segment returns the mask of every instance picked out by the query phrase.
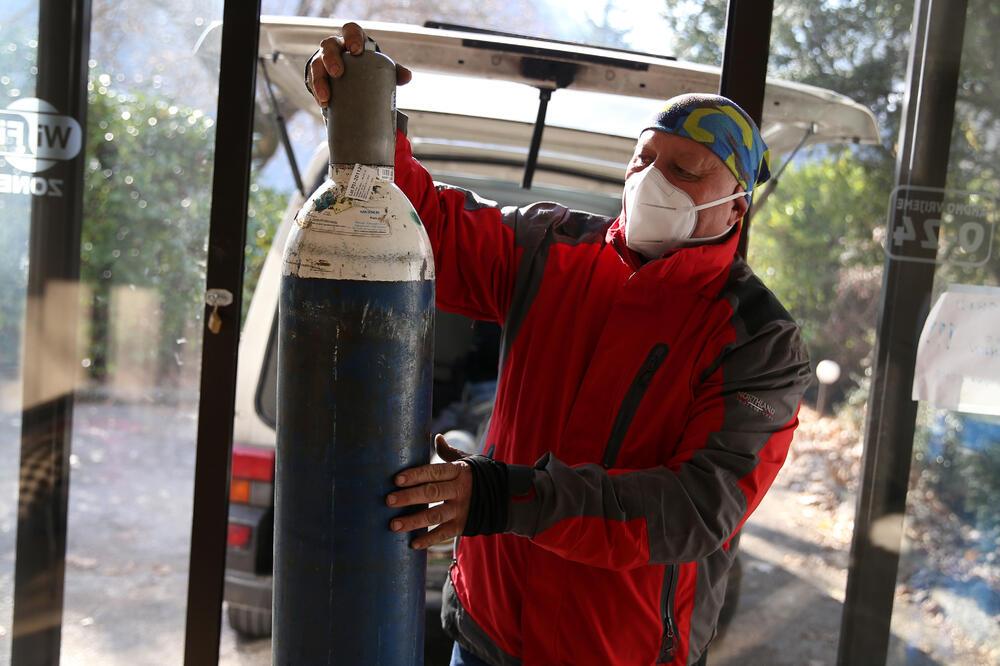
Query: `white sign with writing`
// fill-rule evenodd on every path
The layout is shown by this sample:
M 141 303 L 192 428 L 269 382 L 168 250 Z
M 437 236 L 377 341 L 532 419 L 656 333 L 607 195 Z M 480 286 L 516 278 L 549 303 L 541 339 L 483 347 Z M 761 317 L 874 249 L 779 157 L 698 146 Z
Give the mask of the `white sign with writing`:
M 3 162 L 23 173 L 0 173 L 0 194 L 26 194 L 38 196 L 62 196 L 62 180 L 35 175 L 50 168 L 59 162 L 73 159 L 79 154 L 83 143 L 82 129 L 74 117 L 60 114 L 54 106 L 44 100 L 36 98 L 25 98 L 12 103 L 5 109 L 0 109 L 0 156 Z
M 969 413 L 1000 415 L 1000 288 L 969 285 L 950 285 L 947 291 L 941 295 L 929 314 L 919 339 L 912 394 L 913 400 L 924 400 L 940 408 Z
M 890 198 L 886 247 L 889 256 L 896 260 L 964 266 L 981 266 L 987 264 L 991 256 L 997 205 L 996 198 L 986 193 L 917 186 L 901 186 L 894 189 Z

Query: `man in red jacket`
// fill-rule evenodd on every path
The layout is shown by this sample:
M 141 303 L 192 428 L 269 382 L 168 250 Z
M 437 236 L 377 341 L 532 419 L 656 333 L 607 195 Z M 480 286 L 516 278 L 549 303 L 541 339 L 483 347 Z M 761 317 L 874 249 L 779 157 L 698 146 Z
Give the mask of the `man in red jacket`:
M 443 624 L 456 643 L 452 664 L 700 664 L 714 633 L 741 526 L 760 501 L 785 459 L 810 371 L 804 345 L 790 316 L 736 253 L 740 226 L 755 188 L 769 177 L 766 148 L 753 121 L 732 101 L 716 95 L 687 95 L 671 99 L 641 134 L 625 175 L 622 213 L 615 221 L 548 203 L 502 209 L 468 191 L 436 184 L 412 155 L 406 136 L 398 134 L 394 179 L 416 207 L 434 248 L 439 308 L 504 325 L 496 403 L 481 455 L 464 457 L 437 436 L 437 450 L 448 463 L 403 470 L 386 502 L 395 507 L 443 503 L 391 521 L 390 530 L 411 531 L 439 525 L 413 539 L 415 549 L 462 536 L 444 593 Z M 340 76 L 346 52 L 360 54 L 366 39 L 359 25 L 347 24 L 343 36 L 329 37 L 307 67 L 307 81 L 321 106 L 329 102 L 328 76 Z M 409 79 L 409 71 L 399 68 L 400 83 Z

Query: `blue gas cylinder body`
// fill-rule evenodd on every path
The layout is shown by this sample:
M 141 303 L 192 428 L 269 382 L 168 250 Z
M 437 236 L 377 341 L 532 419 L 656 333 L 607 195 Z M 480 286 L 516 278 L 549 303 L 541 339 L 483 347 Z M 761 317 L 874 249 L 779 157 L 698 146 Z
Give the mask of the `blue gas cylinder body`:
M 409 665 L 423 663 L 426 552 L 410 549 L 411 535 L 390 532 L 388 523 L 401 512 L 384 504 L 396 472 L 429 462 L 434 302 L 434 267 L 429 240 L 412 205 L 392 181 L 391 159 L 364 164 L 332 161 L 329 180 L 300 209 L 285 248 L 279 306 L 278 385 L 273 641 L 273 664 Z

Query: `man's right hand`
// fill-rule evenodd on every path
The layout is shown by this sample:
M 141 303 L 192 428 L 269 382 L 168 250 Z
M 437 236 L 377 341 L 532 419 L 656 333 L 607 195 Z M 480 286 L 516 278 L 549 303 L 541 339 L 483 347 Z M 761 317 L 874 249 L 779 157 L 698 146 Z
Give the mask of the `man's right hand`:
M 333 35 L 324 39 L 320 44 L 321 49 L 313 58 L 308 67 L 310 88 L 316 101 L 323 109 L 329 105 L 331 90 L 328 77 L 337 78 L 343 75 L 344 69 L 343 53 L 347 52 L 356 56 L 363 52 L 366 39 L 364 31 L 357 23 L 349 22 L 342 27 L 342 35 Z M 397 85 L 403 85 L 410 81 L 412 74 L 408 68 L 396 64 Z

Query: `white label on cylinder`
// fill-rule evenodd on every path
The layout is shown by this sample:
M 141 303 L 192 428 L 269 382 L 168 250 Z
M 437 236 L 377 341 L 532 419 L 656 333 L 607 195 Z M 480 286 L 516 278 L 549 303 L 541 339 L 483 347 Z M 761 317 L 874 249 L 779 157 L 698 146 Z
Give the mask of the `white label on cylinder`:
M 307 213 L 308 223 L 315 231 L 342 234 L 362 236 L 385 236 L 391 233 L 390 226 L 387 221 L 388 212 L 384 206 L 353 206 L 348 204 L 348 206 L 336 205 L 323 210 L 314 210 Z
M 349 198 L 362 201 L 367 201 L 371 198 L 375 181 L 378 176 L 376 170 L 366 165 L 356 164 L 353 169 L 346 193 Z

